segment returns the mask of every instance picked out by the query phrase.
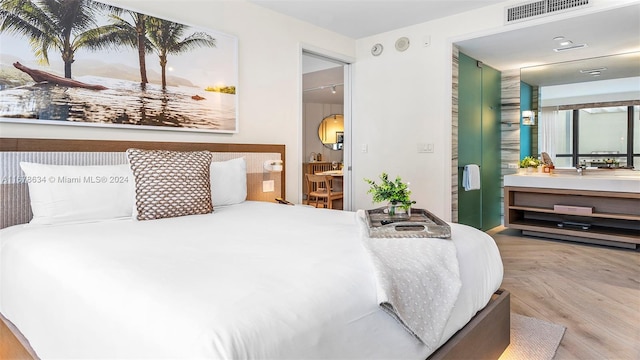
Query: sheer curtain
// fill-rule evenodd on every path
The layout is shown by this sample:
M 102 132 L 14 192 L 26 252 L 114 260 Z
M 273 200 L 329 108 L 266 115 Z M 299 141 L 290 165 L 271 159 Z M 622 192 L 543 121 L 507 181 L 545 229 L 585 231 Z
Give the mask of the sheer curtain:
M 555 128 L 558 115 L 558 111 L 556 107 L 542 107 L 538 123 L 539 139 L 539 151 L 548 153 L 554 163 L 556 162 L 556 155 L 557 151 L 556 146 L 557 142 L 556 135 L 556 130 Z

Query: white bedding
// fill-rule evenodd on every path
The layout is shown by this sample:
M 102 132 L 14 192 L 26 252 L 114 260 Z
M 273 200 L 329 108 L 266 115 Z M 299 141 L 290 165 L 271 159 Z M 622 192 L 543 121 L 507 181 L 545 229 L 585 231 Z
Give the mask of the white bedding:
M 368 251 L 373 264 L 376 279 L 378 304 L 391 316 L 397 320 L 410 333 L 422 341 L 428 349 L 434 351 L 438 347 L 443 332 L 457 299 L 461 286 L 456 246 L 450 239 L 406 237 L 402 238 L 372 238 L 368 236 L 368 227 L 365 210 L 358 210 L 356 214 L 360 228 L 364 246 Z
M 212 214 L 147 221 L 125 220 L 68 225 L 22 225 L 0 230 L 0 312 L 19 328 L 42 359 L 59 358 L 359 358 L 425 359 L 431 352 L 377 306 L 372 263 L 361 242 L 354 213 L 257 202 L 246 202 L 218 209 Z M 440 342 L 444 342 L 485 305 L 502 281 L 502 265 L 496 245 L 489 235 L 463 225 L 451 224 L 459 262 L 462 288 Z

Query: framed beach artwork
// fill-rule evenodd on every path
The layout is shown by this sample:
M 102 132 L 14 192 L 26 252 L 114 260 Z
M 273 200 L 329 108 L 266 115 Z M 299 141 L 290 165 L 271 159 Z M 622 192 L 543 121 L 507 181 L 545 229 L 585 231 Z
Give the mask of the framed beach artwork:
M 0 121 L 4 122 L 96 126 L 231 133 L 238 132 L 237 101 L 238 66 L 237 57 L 237 38 L 220 32 L 195 27 L 90 0 L 1 0 L 0 9 Z

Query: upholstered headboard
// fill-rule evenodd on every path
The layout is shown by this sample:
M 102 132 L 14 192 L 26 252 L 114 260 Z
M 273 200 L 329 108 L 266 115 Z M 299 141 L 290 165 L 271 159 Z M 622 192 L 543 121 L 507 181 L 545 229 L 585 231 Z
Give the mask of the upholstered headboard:
M 32 217 L 28 192 L 28 186 L 18 163 L 23 161 L 47 164 L 70 165 L 111 165 L 127 163 L 126 150 L 130 148 L 187 151 L 207 150 L 213 153 L 213 161 L 223 161 L 245 156 L 247 164 L 247 200 L 272 201 L 277 197 L 285 197 L 285 172 L 269 172 L 264 169 L 264 162 L 270 160 L 285 160 L 285 145 L 255 144 L 186 143 L 180 142 L 116 141 L 104 140 L 79 140 L 0 138 L 0 228 L 29 222 Z M 263 192 L 263 181 L 274 180 L 274 192 Z

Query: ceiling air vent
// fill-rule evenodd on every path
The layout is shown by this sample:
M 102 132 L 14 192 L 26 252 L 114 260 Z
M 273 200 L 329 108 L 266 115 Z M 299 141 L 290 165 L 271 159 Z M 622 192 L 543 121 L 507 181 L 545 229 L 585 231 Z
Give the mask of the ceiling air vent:
M 511 23 L 551 14 L 571 10 L 589 5 L 590 0 L 539 0 L 526 3 L 511 7 L 505 9 L 505 23 Z

